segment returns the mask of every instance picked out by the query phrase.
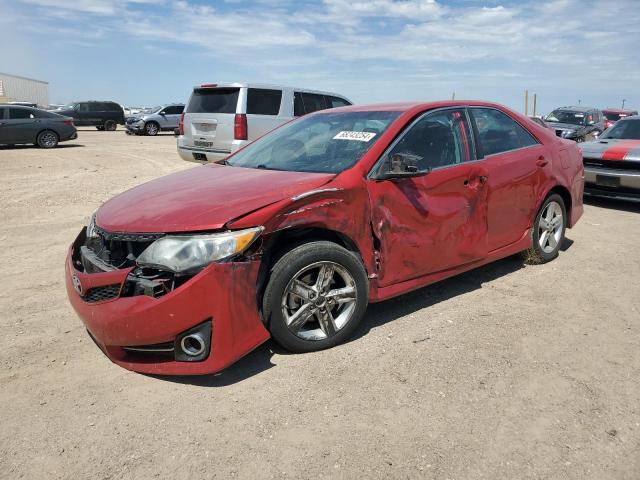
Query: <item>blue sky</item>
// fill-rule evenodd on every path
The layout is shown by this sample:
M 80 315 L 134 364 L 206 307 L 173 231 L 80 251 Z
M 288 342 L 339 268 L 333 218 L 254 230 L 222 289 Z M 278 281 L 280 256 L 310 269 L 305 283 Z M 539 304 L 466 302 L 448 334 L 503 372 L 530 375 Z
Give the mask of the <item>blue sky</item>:
M 248 81 L 284 84 L 339 92 L 358 103 L 406 100 L 432 100 L 452 97 L 492 100 L 523 110 L 523 90 L 538 94 L 540 111 L 547 112 L 555 106 L 578 103 L 600 106 L 619 106 L 623 97 L 629 106 L 640 109 L 640 0 L 535 0 L 531 1 L 463 0 L 328 0 L 320 1 L 264 0 L 246 1 L 161 0 L 4 0 L 0 20 L 1 41 L 0 71 L 49 80 L 51 101 L 57 103 L 85 99 L 112 99 L 126 105 L 139 106 L 186 100 L 193 85 L 221 81 Z

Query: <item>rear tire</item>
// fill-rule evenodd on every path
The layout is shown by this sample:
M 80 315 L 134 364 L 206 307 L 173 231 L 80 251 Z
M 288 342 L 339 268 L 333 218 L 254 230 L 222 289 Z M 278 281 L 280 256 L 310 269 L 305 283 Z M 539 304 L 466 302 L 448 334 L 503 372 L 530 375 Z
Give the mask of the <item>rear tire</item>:
M 533 264 L 541 264 L 546 263 L 556 258 L 564 240 L 567 220 L 566 208 L 563 200 L 561 196 L 557 194 L 551 194 L 544 201 L 535 219 L 531 232 L 532 245 L 527 251 L 523 252 L 526 263 Z
M 99 131 L 104 131 L 104 126 L 96 126 L 96 129 Z
M 59 139 L 58 135 L 54 132 L 50 130 L 46 130 L 39 133 L 37 137 L 37 145 L 41 148 L 47 149 L 56 147 L 58 145 Z
M 282 256 L 271 268 L 268 282 L 263 299 L 262 312 L 274 340 L 287 350 L 294 352 L 312 352 L 332 347 L 341 343 L 353 333 L 364 315 L 368 302 L 368 279 L 364 266 L 357 255 L 332 242 L 318 241 L 304 244 L 294 248 Z
M 115 131 L 117 128 L 117 124 L 115 121 L 111 120 L 107 120 L 104 124 L 104 130 L 109 131 Z

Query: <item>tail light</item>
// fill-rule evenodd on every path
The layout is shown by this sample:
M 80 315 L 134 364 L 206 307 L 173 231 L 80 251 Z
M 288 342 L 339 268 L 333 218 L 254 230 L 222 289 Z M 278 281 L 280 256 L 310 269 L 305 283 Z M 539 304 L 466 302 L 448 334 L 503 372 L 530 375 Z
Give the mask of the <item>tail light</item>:
M 73 124 L 73 120 L 64 120 L 63 123 L 69 126 L 75 127 L 74 122 Z
M 181 115 L 179 123 L 179 128 L 178 126 L 179 131 L 179 135 L 184 135 L 184 118 L 185 114 L 184 111 Z
M 248 137 L 247 132 L 247 118 L 245 114 L 236 114 L 234 120 L 234 140 L 247 140 Z

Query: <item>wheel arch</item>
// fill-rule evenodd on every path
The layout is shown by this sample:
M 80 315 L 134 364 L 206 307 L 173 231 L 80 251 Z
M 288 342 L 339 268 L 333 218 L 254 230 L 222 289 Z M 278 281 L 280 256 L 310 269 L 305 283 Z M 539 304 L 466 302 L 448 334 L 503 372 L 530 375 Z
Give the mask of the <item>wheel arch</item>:
M 351 252 L 359 258 L 366 272 L 366 267 L 361 254 L 355 242 L 346 235 L 338 231 L 323 227 L 300 227 L 296 228 L 285 229 L 274 232 L 265 239 L 262 246 L 262 259 L 258 275 L 256 291 L 256 300 L 261 319 L 266 325 L 266 321 L 262 313 L 262 301 L 269 277 L 269 272 L 272 266 L 285 254 L 298 246 L 316 241 L 328 241 L 336 244 Z
M 39 136 L 43 133 L 49 131 L 54 133 L 57 137 L 59 142 L 61 137 L 60 136 L 59 131 L 58 133 L 55 129 L 48 127 L 50 128 L 43 128 L 37 132 L 37 134 L 35 136 L 34 143 L 36 143 L 37 144 Z
M 546 199 L 549 195 L 553 194 L 557 194 L 563 199 L 568 219 L 572 218 L 571 217 L 572 203 L 572 199 L 571 194 L 568 188 L 562 185 L 558 184 L 551 188 L 547 193 L 544 198 Z M 569 226 L 569 222 L 567 222 L 567 226 Z

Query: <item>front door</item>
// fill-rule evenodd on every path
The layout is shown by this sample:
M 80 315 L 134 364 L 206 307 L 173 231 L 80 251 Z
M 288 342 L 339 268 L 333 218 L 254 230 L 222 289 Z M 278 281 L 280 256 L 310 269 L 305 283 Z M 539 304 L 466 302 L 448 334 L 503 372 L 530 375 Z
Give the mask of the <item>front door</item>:
M 487 207 L 486 170 L 482 161 L 477 162 L 467 112 L 462 107 L 428 112 L 415 121 L 390 147 L 379 161 L 386 162 L 398 153 L 416 159 L 418 170 L 431 170 L 425 176 L 382 180 L 368 179 L 368 185 L 372 214 L 372 229 L 379 242 L 379 286 L 387 286 L 429 274 L 455 268 L 481 259 L 487 255 Z

